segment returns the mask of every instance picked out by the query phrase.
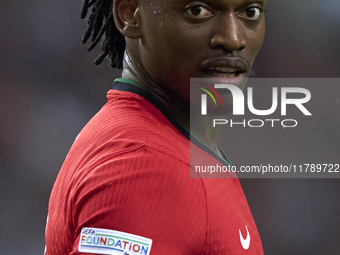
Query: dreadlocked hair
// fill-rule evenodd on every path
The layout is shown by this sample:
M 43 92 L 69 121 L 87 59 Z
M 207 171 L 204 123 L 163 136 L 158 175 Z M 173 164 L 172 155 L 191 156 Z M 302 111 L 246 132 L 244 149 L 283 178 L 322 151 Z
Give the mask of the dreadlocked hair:
M 90 37 L 91 43 L 87 51 L 91 51 L 99 42 L 102 38 L 101 53 L 94 62 L 96 66 L 100 64 L 107 56 L 110 61 L 111 67 L 121 69 L 122 67 L 124 53 L 126 44 L 124 36 L 119 32 L 115 25 L 113 17 L 113 0 L 84 0 L 84 3 L 81 14 L 81 19 L 84 19 L 87 15 L 88 9 L 91 8 L 91 12 L 88 18 L 87 25 L 87 29 L 82 39 L 82 43 L 85 44 Z

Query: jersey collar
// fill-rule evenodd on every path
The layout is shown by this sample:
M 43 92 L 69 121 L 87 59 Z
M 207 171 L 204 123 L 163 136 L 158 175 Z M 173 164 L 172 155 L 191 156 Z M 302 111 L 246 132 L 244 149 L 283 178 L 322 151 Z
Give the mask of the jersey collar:
M 160 110 L 167 119 L 175 126 L 178 131 L 194 144 L 209 154 L 216 159 L 223 165 L 227 165 L 231 166 L 232 165 L 226 154 L 224 152 L 218 145 L 218 147 L 223 157 L 222 158 L 215 152 L 209 147 L 202 142 L 192 134 L 167 112 L 163 106 L 140 84 L 137 82 L 129 79 L 123 78 L 117 78 L 113 84 L 113 89 L 120 91 L 124 91 L 131 92 L 137 94 L 145 99 L 155 106 L 159 110 Z

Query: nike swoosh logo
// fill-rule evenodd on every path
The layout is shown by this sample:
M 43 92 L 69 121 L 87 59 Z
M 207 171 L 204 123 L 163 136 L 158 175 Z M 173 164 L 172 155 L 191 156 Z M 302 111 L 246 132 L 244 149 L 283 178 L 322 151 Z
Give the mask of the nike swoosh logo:
M 246 225 L 247 235 L 245 239 L 244 239 L 242 235 L 241 231 L 239 228 L 240 241 L 243 248 L 243 249 L 248 250 L 248 249 L 250 245 L 250 235 L 247 227 Z

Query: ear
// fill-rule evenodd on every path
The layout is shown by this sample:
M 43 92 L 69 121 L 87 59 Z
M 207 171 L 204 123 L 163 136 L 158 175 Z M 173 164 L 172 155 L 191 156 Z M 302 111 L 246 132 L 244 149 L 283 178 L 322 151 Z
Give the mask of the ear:
M 137 39 L 141 37 L 142 36 L 139 25 L 138 18 L 138 0 L 113 0 L 113 13 L 116 26 L 120 33 L 126 37 L 133 39 Z

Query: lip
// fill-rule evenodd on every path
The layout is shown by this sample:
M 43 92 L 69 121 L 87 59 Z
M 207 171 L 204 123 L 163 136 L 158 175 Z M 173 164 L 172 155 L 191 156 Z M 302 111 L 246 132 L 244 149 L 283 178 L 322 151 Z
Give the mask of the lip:
M 239 58 L 224 57 L 217 58 L 211 59 L 204 61 L 200 67 L 200 71 L 204 78 L 212 79 L 213 83 L 225 84 L 229 84 L 234 85 L 240 87 L 243 83 L 245 76 L 249 69 L 249 66 L 247 62 Z M 225 73 L 225 77 L 221 69 L 223 70 L 227 68 L 230 69 L 235 70 L 234 77 L 227 77 L 231 74 Z

